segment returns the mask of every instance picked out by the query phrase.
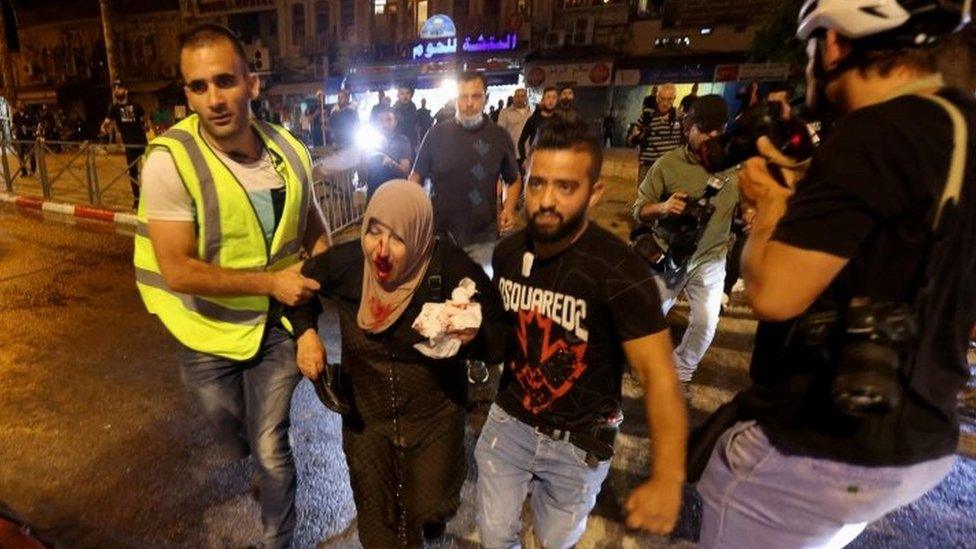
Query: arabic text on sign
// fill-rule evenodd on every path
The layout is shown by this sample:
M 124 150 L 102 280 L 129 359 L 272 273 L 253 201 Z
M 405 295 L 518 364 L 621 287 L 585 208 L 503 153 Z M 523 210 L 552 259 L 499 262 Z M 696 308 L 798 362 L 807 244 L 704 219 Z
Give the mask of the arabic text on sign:
M 469 37 L 465 38 L 461 49 L 466 52 L 510 51 L 516 49 L 518 44 L 517 34 L 511 33 L 500 39 L 493 37 L 486 37 L 482 35 L 473 40 Z M 415 45 L 412 50 L 412 59 L 416 60 L 422 58 L 430 59 L 434 56 L 452 54 L 457 52 L 457 40 L 453 38 L 444 41 L 428 42 Z

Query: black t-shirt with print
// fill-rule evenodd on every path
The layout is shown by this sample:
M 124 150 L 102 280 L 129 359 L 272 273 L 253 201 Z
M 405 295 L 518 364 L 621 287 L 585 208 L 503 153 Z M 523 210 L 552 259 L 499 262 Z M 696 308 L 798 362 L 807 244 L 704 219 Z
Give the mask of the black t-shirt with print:
M 435 221 L 438 232 L 450 232 L 461 246 L 496 241 L 498 232 L 497 222 L 496 183 L 500 177 L 507 183 L 513 183 L 519 174 L 513 143 L 507 131 L 485 117 L 483 123 L 475 130 L 465 129 L 455 118 L 433 126 L 427 134 L 419 148 L 414 168 L 417 173 L 431 180 Z
M 829 393 L 837 369 L 818 349 L 803 345 L 794 321 L 759 323 L 751 367 L 753 386 L 743 395 L 748 415 L 760 421 L 774 443 L 789 452 L 809 454 L 845 462 L 873 466 L 907 465 L 955 453 L 958 437 L 956 396 L 969 377 L 966 355 L 968 332 L 976 318 L 976 190 L 972 184 L 976 171 L 973 152 L 976 145 L 976 104 L 962 92 L 947 89 L 940 93 L 962 109 L 970 123 L 968 163 L 960 210 L 946 240 L 933 248 L 931 285 L 931 293 L 922 312 L 914 366 L 901 372 L 906 390 L 899 406 L 885 416 L 862 420 L 842 414 L 834 405 Z M 950 119 L 943 109 L 927 99 L 907 95 L 853 112 L 840 120 L 815 157 L 807 178 L 799 184 L 772 239 L 799 248 L 851 259 L 810 310 L 831 308 L 862 295 L 877 301 L 913 302 L 924 261 L 934 209 L 945 184 L 953 145 Z
M 624 359 L 622 343 L 667 329 L 656 287 L 646 263 L 615 236 L 592 222 L 573 245 L 551 258 L 534 258 L 528 277 L 523 270 L 526 253 L 532 249 L 528 233 L 523 230 L 502 241 L 496 248 L 493 260 L 494 280 L 500 291 L 505 312 L 512 327 L 504 372 L 497 403 L 511 415 L 530 425 L 586 431 L 597 418 L 607 416 L 620 409 Z
M 147 144 L 147 138 L 143 124 L 144 110 L 139 104 L 133 103 L 120 104 L 116 103 L 110 107 L 107 117 L 115 122 L 121 135 L 124 144 Z

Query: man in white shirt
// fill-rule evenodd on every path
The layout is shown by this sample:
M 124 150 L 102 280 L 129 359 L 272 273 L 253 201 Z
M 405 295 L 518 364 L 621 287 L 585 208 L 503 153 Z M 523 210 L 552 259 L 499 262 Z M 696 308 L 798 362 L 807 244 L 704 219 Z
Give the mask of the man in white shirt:
M 513 143 L 517 143 L 521 135 L 524 125 L 532 113 L 528 106 L 527 93 L 524 88 L 519 88 L 514 93 L 512 106 L 501 109 L 497 123 L 511 135 Z

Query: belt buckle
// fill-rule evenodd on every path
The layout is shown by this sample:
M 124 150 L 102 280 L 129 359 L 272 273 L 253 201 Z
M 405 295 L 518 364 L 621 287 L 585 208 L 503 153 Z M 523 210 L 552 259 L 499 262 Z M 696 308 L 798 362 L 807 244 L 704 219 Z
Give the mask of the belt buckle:
M 549 438 L 560 441 L 568 442 L 572 433 L 568 430 L 553 429 L 551 430 L 544 430 L 538 426 L 534 426 L 534 432 L 537 434 L 543 435 Z

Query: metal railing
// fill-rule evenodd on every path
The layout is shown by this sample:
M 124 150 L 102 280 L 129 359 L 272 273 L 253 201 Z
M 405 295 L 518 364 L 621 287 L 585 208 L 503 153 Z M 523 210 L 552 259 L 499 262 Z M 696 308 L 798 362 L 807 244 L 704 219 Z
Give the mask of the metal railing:
M 45 199 L 105 206 L 125 207 L 132 203 L 131 189 L 125 183 L 137 183 L 139 157 L 128 161 L 128 157 L 142 152 L 146 145 L 110 145 L 89 141 L 57 141 L 38 139 L 33 141 L 21 140 L 5 140 L 0 148 L 0 163 L 5 189 L 8 193 L 41 196 Z
M 357 168 L 336 169 L 332 170 L 319 168 L 314 171 L 317 177 L 313 185 L 314 195 L 319 203 L 333 235 L 360 221 L 365 209 L 366 196 L 365 189 L 359 182 Z
M 0 170 L 6 192 L 16 194 L 72 203 L 88 204 L 126 210 L 131 206 L 133 199 L 128 183 L 138 184 L 138 168 L 142 158 L 127 159 L 146 145 L 108 145 L 99 142 L 54 141 L 38 140 L 4 140 L 0 149 Z M 332 231 L 336 233 L 358 222 L 365 208 L 365 190 L 360 186 L 356 165 L 350 166 L 348 162 L 328 162 L 334 153 L 326 151 L 317 154 L 313 191 Z

